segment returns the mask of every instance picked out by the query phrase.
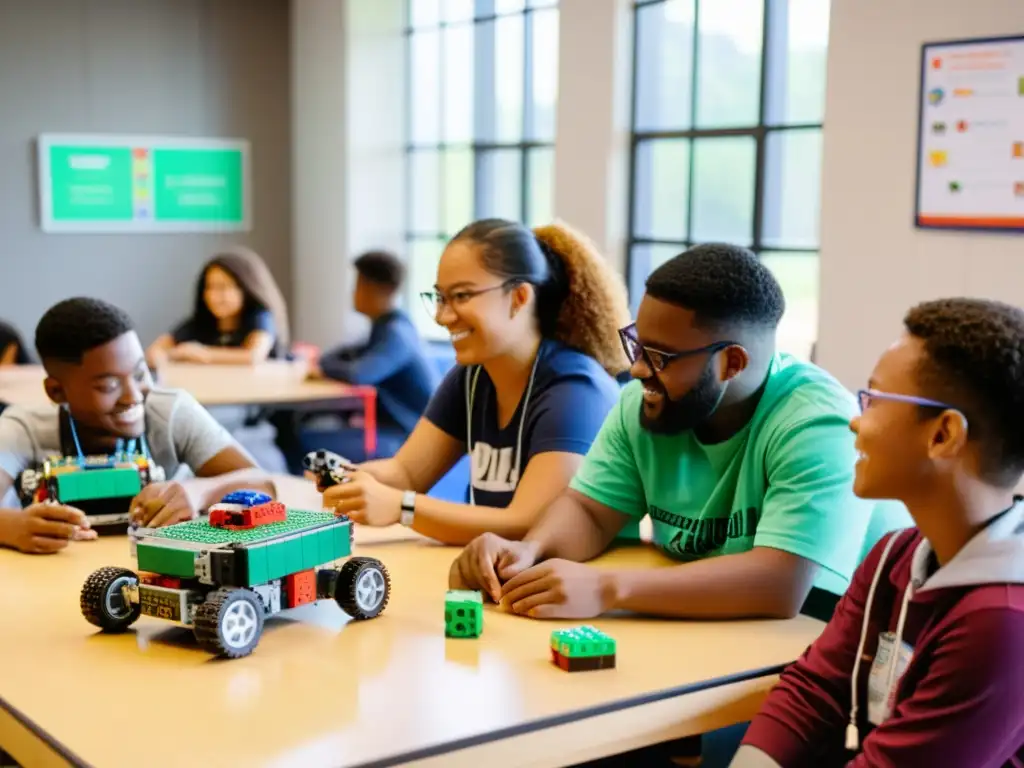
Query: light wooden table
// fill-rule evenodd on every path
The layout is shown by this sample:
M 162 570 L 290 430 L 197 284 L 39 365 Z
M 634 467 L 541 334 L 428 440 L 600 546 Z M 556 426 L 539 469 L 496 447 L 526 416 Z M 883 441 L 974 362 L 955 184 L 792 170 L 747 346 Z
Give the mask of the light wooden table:
M 254 366 L 169 363 L 159 370 L 159 385 L 189 391 L 203 406 L 246 405 L 285 406 L 305 409 L 326 409 L 354 406 L 364 414 L 367 456 L 376 452 L 376 390 L 372 387 L 346 385 L 335 381 L 306 379 L 305 362 L 268 361 Z M 45 373 L 40 365 L 0 367 L 0 402 L 30 407 L 50 404 L 43 387 Z
M 80 544 L 50 558 L 0 551 L 0 745 L 26 766 L 77 765 L 106 766 L 377 766 L 403 764 L 450 766 L 560 766 L 749 720 L 782 666 L 796 658 L 821 630 L 821 623 L 811 619 L 719 623 L 607 618 L 591 622 L 617 638 L 616 669 L 567 674 L 550 664 L 548 640 L 551 629 L 582 622 L 544 622 L 513 616 L 488 605 L 481 639 L 448 640 L 444 636 L 443 605 L 449 566 L 458 550 L 430 543 L 401 528 L 357 531 L 355 553 L 377 557 L 388 566 L 394 584 L 390 605 L 378 619 L 352 623 L 331 600 L 295 609 L 270 620 L 253 655 L 234 661 L 214 660 L 197 648 L 189 631 L 144 616 L 124 635 L 99 635 L 79 613 L 78 592 L 88 574 L 101 565 L 132 565 L 125 539 L 118 537 Z M 647 548 L 614 551 L 600 560 L 600 565 L 664 565 L 667 561 Z M 281 495 L 307 504 L 312 486 L 294 479 Z

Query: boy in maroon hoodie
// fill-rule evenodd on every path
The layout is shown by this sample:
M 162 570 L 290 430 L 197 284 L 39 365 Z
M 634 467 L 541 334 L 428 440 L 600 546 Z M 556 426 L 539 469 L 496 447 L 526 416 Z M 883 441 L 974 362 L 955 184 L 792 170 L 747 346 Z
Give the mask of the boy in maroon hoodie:
M 905 503 L 917 527 L 883 537 L 863 562 L 822 635 L 782 676 L 748 730 L 732 768 L 854 767 L 937 768 L 997 768 L 1024 765 L 1024 500 L 1012 494 L 1024 471 L 1024 310 L 979 299 L 950 299 L 920 304 L 905 317 L 905 333 L 878 361 L 867 389 L 860 393 L 862 415 L 851 423 L 859 456 L 853 488 L 860 497 L 897 499 Z

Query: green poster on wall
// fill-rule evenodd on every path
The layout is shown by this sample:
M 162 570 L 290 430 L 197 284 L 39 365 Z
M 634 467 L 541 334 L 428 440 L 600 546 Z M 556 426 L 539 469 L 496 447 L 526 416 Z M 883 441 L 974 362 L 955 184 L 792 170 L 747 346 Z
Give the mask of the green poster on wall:
M 244 231 L 251 228 L 250 213 L 249 144 L 238 140 L 45 134 L 38 138 L 39 192 L 42 229 L 47 232 L 185 232 Z

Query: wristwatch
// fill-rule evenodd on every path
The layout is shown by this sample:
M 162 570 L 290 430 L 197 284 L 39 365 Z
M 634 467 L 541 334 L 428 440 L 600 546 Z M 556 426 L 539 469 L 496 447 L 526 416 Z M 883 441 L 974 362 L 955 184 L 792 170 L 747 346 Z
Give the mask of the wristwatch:
M 411 490 L 403 492 L 401 506 L 400 523 L 404 526 L 409 527 L 412 525 L 415 512 L 416 492 Z

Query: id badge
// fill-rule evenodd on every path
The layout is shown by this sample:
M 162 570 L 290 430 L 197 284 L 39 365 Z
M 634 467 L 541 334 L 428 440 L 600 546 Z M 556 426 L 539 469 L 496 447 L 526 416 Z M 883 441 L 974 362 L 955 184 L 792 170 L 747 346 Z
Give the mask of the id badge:
M 880 633 L 876 654 L 869 673 L 868 684 L 868 721 L 877 726 L 881 725 L 891 714 L 899 681 L 904 673 L 913 655 L 913 648 L 905 642 L 901 642 L 898 653 L 896 651 L 896 634 L 891 632 Z M 893 665 L 897 665 L 893 676 Z

